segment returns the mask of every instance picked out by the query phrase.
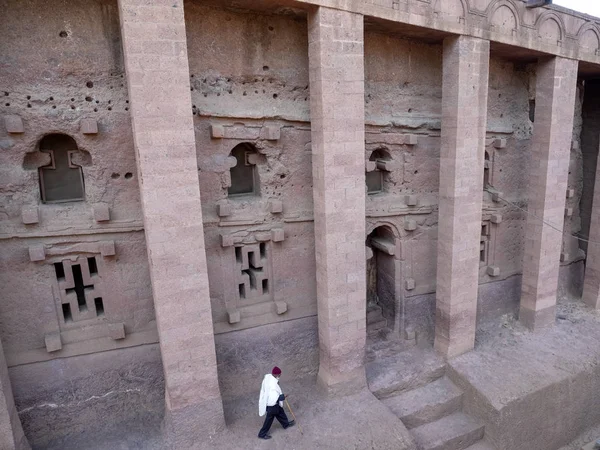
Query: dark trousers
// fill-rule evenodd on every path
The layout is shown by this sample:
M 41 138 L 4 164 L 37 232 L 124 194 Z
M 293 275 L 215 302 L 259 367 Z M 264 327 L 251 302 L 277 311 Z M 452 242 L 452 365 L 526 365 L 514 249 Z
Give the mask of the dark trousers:
M 258 437 L 263 437 L 267 435 L 270 428 L 275 418 L 277 419 L 284 429 L 289 426 L 289 422 L 283 408 L 277 404 L 273 406 L 267 406 L 266 411 L 266 417 L 263 426 L 259 432 Z

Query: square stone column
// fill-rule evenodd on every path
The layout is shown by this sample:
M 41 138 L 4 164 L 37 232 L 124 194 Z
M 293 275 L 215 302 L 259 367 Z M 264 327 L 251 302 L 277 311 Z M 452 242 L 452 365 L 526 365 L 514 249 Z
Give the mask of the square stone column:
M 474 347 L 476 320 L 483 187 L 484 159 L 486 129 L 489 65 L 489 41 L 465 36 L 445 38 L 443 45 L 443 84 L 439 203 L 435 340 L 434 348 L 445 357 L 454 357 L 470 350 Z
M 164 2 L 150 2 L 135 0 L 119 0 L 122 36 L 140 190 L 156 317 L 165 376 L 166 402 L 165 430 L 176 448 L 183 448 L 206 439 L 207 435 L 224 427 L 224 418 L 218 380 L 205 247 L 189 78 L 183 0 Z
M 600 309 L 600 243 L 600 212 L 600 157 L 596 165 L 596 171 L 593 198 L 589 231 L 589 242 L 587 248 L 587 252 L 583 292 L 583 301 L 592 308 Z
M 365 385 L 364 358 L 366 336 L 365 185 L 364 114 L 364 48 L 362 15 L 322 7 L 310 12 L 308 19 L 309 41 L 310 97 L 316 266 L 320 355 L 319 382 L 330 391 L 340 392 Z
M 0 341 L 0 449 L 11 450 L 28 450 L 31 448 L 24 434 L 19 416 L 15 406 L 11 383 L 9 377 L 7 364 L 5 359 L 2 345 Z
M 566 199 L 566 193 L 572 136 L 578 61 L 557 57 L 539 59 L 537 69 L 535 119 L 530 161 L 526 232 L 523 262 L 523 279 L 519 318 L 521 322 L 531 330 L 542 328 L 554 324 L 557 293 L 559 266 Z

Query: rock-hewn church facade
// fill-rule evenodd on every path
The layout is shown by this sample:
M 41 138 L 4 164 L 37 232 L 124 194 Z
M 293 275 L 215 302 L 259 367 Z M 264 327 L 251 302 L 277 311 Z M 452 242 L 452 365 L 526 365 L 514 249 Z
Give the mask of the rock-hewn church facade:
M 478 324 L 514 312 L 531 331 L 553 326 L 558 295 L 578 295 L 593 308 L 600 306 L 600 248 L 586 241 L 600 241 L 599 187 L 595 184 L 600 124 L 600 20 L 555 6 L 530 8 L 520 0 L 286 0 L 235 1 L 161 0 L 0 1 L 0 378 L 0 448 L 42 447 L 51 439 L 99 425 L 94 418 L 122 422 L 144 410 L 164 409 L 164 432 L 183 440 L 224 428 L 218 337 L 243 340 L 244 330 L 280 322 L 284 328 L 311 316 L 318 338 L 318 384 L 329 392 L 344 392 L 365 387 L 365 349 L 368 339 L 384 330 L 406 345 L 430 345 L 446 359 L 472 351 Z M 71 402 L 72 408 L 48 407 Z

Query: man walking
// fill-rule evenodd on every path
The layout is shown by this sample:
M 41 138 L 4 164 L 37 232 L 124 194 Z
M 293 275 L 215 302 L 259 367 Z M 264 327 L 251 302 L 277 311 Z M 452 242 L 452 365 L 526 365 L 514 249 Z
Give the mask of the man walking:
M 287 417 L 283 408 L 283 402 L 286 398 L 279 385 L 279 379 L 281 375 L 281 371 L 277 366 L 272 369 L 272 374 L 266 374 L 263 380 L 259 400 L 259 414 L 262 418 L 266 413 L 265 423 L 259 432 L 258 437 L 262 439 L 272 439 L 268 432 L 275 417 L 279 421 L 283 428 L 286 429 L 294 425 L 294 421 L 288 421 Z

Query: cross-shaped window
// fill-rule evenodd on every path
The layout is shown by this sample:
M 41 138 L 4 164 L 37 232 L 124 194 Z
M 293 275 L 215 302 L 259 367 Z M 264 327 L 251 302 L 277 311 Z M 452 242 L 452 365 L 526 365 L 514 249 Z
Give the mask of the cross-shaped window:
M 72 265 L 72 270 L 74 282 L 74 288 L 66 289 L 66 294 L 76 293 L 79 312 L 87 312 L 86 291 L 92 291 L 94 287 L 94 284 L 87 285 L 84 283 L 81 268 L 81 266 L 77 264 L 78 265 Z

